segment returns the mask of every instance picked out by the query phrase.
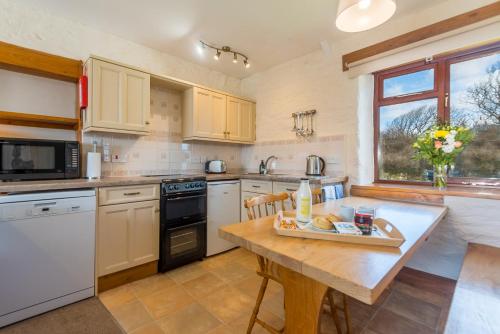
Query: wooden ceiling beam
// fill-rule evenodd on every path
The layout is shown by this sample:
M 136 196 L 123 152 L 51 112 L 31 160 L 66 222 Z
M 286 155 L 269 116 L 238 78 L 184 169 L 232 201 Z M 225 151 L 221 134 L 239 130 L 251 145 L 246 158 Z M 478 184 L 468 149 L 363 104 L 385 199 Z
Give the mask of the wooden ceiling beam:
M 438 22 L 395 37 L 349 53 L 342 56 L 343 71 L 349 71 L 349 64 L 386 52 L 445 33 L 500 15 L 500 1 L 476 9 Z

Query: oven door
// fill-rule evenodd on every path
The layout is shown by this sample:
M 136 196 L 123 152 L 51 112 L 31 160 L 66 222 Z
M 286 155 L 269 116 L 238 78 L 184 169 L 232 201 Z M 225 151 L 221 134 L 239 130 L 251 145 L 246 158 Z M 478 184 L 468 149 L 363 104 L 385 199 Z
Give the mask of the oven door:
M 66 158 L 65 145 L 64 141 L 23 140 L 9 139 L 0 139 L 0 180 L 46 179 L 51 179 L 64 178 L 65 174 L 65 162 Z
M 201 260 L 206 254 L 206 220 L 178 227 L 170 228 L 163 224 L 161 225 L 160 232 L 161 233 L 160 240 L 160 250 L 159 271 L 163 272 L 170 269 L 189 263 L 196 260 Z
M 192 192 L 174 194 L 170 194 L 165 196 L 162 202 L 163 207 L 162 214 L 162 219 L 163 223 L 171 227 L 182 225 L 206 219 L 206 200 L 207 202 L 206 191 L 194 191 Z

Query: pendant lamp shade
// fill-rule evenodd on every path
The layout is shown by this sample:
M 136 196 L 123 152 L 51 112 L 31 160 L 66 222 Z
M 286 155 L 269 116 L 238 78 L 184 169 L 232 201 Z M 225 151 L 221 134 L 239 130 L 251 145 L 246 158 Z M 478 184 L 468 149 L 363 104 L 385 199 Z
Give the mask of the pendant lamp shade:
M 338 29 L 347 32 L 358 32 L 368 30 L 377 26 L 385 22 L 392 17 L 396 9 L 396 3 L 392 0 L 340 0 L 339 3 L 337 12 L 336 25 Z

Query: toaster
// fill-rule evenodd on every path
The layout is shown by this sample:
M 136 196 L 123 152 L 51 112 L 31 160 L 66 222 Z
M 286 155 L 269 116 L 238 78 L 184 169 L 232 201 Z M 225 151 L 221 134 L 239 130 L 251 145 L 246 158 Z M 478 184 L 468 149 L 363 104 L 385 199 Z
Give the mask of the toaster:
M 208 173 L 226 173 L 227 169 L 226 164 L 224 160 L 210 160 L 205 163 L 205 172 Z

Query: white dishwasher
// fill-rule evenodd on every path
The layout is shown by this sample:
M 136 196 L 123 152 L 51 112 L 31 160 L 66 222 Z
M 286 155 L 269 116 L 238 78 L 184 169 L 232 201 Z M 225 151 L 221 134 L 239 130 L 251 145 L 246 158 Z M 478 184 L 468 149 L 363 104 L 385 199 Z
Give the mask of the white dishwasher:
M 0 196 L 0 327 L 10 324 L 47 311 L 94 295 L 95 222 L 96 199 L 94 190 L 46 192 Z
M 218 231 L 219 227 L 240 222 L 240 180 L 232 180 L 230 181 L 220 181 L 208 182 L 207 199 L 207 256 L 213 255 L 236 247 L 236 245 L 223 239 L 218 236 Z

